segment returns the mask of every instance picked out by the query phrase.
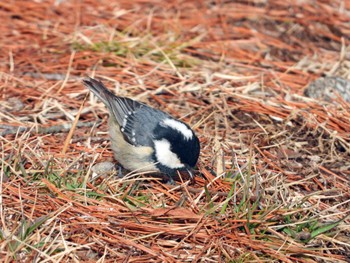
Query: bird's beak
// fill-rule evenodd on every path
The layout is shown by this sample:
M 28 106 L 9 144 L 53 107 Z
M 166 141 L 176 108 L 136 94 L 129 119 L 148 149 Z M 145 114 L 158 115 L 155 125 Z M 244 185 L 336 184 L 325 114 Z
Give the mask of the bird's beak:
M 194 179 L 193 168 L 187 165 L 186 166 L 186 170 L 188 173 L 192 181 Z
M 186 167 L 180 171 L 179 169 L 178 173 L 178 177 L 179 175 L 180 179 L 182 175 L 186 176 L 186 179 L 188 179 L 193 183 L 195 182 L 195 178 L 194 176 L 193 169 L 189 166 L 186 165 Z
M 186 168 L 187 171 L 191 178 L 192 180 L 194 176 L 193 177 L 192 169 L 190 168 Z

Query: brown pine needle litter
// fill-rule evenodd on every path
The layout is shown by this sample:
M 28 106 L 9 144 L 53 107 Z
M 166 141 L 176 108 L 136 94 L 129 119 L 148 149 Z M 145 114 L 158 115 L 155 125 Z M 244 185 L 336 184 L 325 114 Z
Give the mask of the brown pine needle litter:
M 308 1 L 257 0 L 229 1 L 150 1 L 141 0 L 33 1 L 0 1 L 1 32 L 0 65 L 0 258 L 1 262 L 350 262 L 350 105 L 339 96 L 332 102 L 304 97 L 304 92 L 309 83 L 322 76 L 335 76 L 350 80 L 350 1 L 340 0 Z M 151 175 L 131 173 L 122 178 L 114 174 L 93 178 L 91 168 L 95 163 L 113 161 L 107 133 L 107 111 L 101 103 L 89 94 L 84 107 L 79 109 L 87 93 L 80 80 L 87 76 L 96 76 L 117 94 L 134 98 L 161 109 L 190 124 L 201 140 L 201 154 L 196 173 L 196 182 L 179 181 L 175 186 L 165 184 Z M 67 140 L 68 132 L 74 130 L 73 136 Z

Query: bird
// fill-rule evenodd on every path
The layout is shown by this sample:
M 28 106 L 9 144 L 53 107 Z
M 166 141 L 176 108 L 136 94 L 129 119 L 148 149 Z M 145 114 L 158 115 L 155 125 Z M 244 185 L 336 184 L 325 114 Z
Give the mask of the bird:
M 182 175 L 184 171 L 186 173 L 194 180 L 192 171 L 198 160 L 200 153 L 200 141 L 189 125 L 173 117 L 167 113 L 126 97 L 117 96 L 104 86 L 104 84 L 99 80 L 90 77 L 83 79 L 83 84 L 104 103 L 109 112 L 109 117 L 108 124 L 112 150 L 115 158 L 121 166 L 130 171 L 147 172 L 154 172 L 166 175 L 170 183 L 174 183 L 173 178 L 177 176 L 179 171 Z

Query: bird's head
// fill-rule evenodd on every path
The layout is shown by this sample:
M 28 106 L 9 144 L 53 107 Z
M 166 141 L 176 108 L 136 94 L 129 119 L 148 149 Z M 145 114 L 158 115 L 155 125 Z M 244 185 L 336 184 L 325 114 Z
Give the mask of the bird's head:
M 191 169 L 196 165 L 200 151 L 200 144 L 199 140 L 192 130 L 187 124 L 171 118 L 167 118 L 158 124 L 154 131 L 155 138 L 153 138 L 154 148 L 154 157 L 157 162 L 157 166 L 160 171 L 171 176 L 176 175 L 177 171 L 188 171 L 189 175 L 192 177 Z

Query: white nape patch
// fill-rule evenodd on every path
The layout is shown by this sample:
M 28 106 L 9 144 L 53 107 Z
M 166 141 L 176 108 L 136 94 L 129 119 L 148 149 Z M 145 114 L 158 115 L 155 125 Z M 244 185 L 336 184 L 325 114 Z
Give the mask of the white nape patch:
M 183 134 L 184 138 L 188 140 L 192 139 L 193 135 L 193 132 L 184 124 L 178 121 L 173 119 L 168 118 L 164 120 L 163 123 L 169 127 L 170 127 L 178 131 Z
M 180 168 L 184 167 L 184 164 L 182 164 L 177 155 L 171 151 L 170 146 L 170 142 L 165 139 L 161 139 L 163 140 L 156 140 L 154 141 L 155 147 L 155 151 L 156 157 L 159 163 L 167 167 L 174 169 Z

